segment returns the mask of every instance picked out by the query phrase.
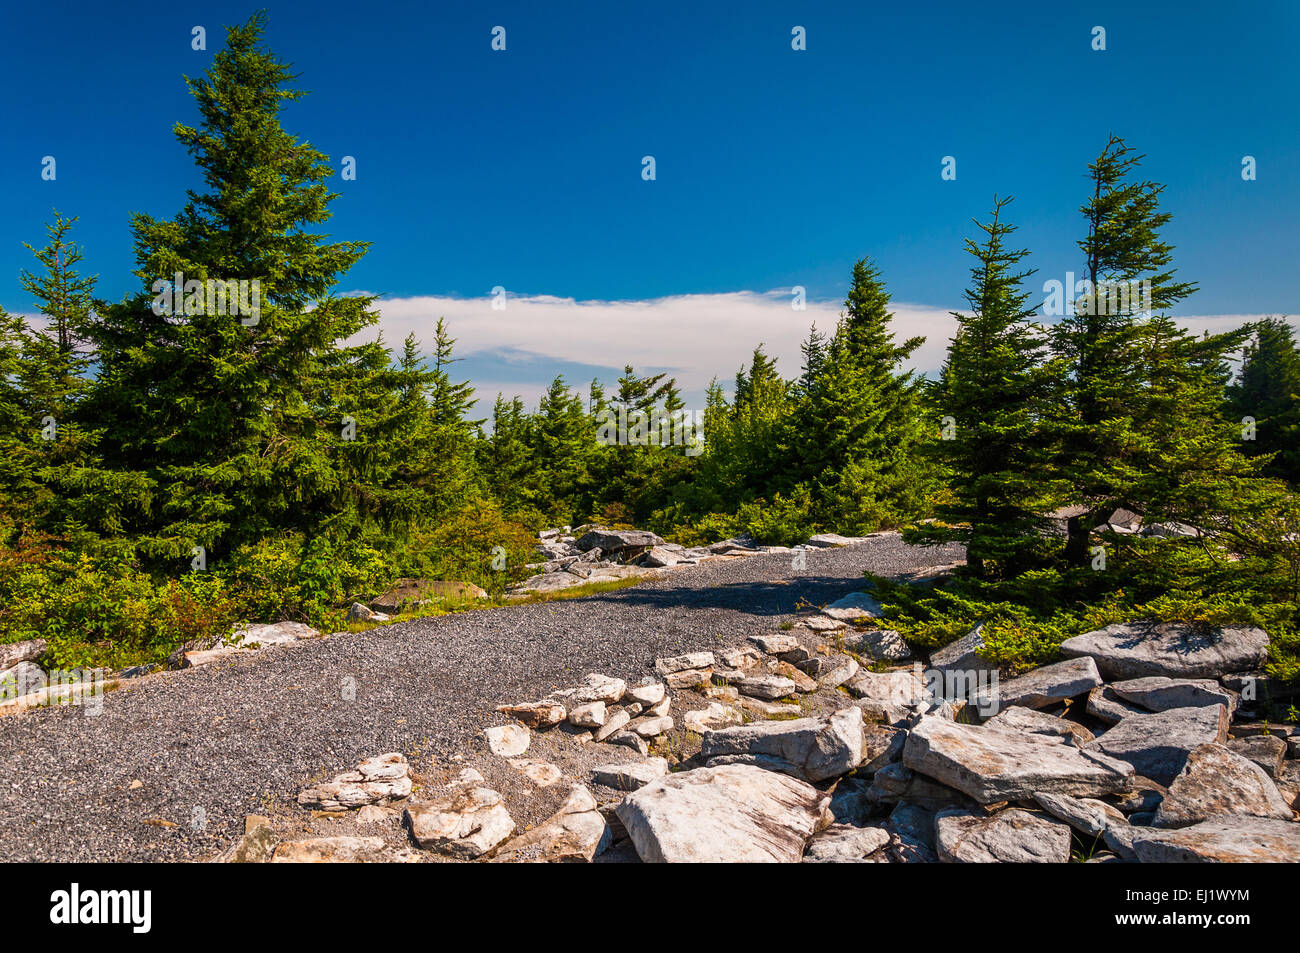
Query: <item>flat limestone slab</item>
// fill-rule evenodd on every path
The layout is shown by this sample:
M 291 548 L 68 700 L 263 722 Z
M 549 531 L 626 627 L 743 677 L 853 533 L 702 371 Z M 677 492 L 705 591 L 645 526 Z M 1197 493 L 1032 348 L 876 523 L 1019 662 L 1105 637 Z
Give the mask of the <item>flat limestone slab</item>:
M 1257 627 L 1205 629 L 1181 623 L 1156 623 L 1147 621 L 1114 625 L 1068 639 L 1061 646 L 1061 651 L 1068 657 L 1091 656 L 1106 679 L 1133 679 L 1155 676 L 1175 678 L 1209 678 L 1256 669 L 1266 661 L 1269 635 Z
M 911 732 L 904 747 L 903 761 L 907 767 L 965 793 L 983 805 L 1006 800 L 1026 800 L 1041 792 L 1093 797 L 1129 790 L 1134 772 L 1132 766 L 1105 754 L 1077 748 L 1057 737 L 960 724 L 935 716 L 925 716 Z
M 642 861 L 660 863 L 799 862 L 811 835 L 830 824 L 829 797 L 806 783 L 787 776 L 747 765 L 729 765 L 676 773 L 656 781 L 625 797 L 616 810 Z

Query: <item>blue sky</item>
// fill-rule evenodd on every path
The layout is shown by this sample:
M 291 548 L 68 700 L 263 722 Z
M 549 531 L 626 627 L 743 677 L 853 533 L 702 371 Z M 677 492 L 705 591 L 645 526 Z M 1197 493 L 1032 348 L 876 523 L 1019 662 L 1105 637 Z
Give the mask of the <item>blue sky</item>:
M 375 243 L 339 289 L 384 293 L 385 337 L 424 331 L 445 312 L 468 357 L 462 367 L 484 390 L 515 389 L 531 398 L 557 370 L 580 382 L 629 362 L 676 372 L 694 394 L 714 372 L 726 380 L 757 342 L 766 341 L 789 374 L 809 320 L 834 321 L 854 258 L 871 254 L 882 268 L 906 328 L 935 337 L 919 363 L 941 361 L 944 312 L 960 306 L 968 266 L 961 242 L 998 192 L 1017 196 L 1010 212 L 1042 281 L 1076 267 L 1085 166 L 1113 129 L 1147 154 L 1146 174 L 1164 183 L 1179 272 L 1202 286 L 1182 311 L 1212 317 L 1296 312 L 1295 263 L 1300 256 L 1300 136 L 1294 56 L 1300 7 L 1293 3 L 1090 3 L 918 4 L 830 3 L 389 3 L 270 3 L 269 46 L 294 64 L 311 96 L 285 110 L 284 125 L 334 158 L 356 156 L 357 181 L 341 181 L 330 232 Z M 196 115 L 181 76 L 201 73 L 222 41 L 221 25 L 246 19 L 253 3 L 13 4 L 1 42 L 0 305 L 22 313 L 33 308 L 16 279 L 53 206 L 81 217 L 77 234 L 108 298 L 133 289 L 129 212 L 173 215 L 198 177 L 169 128 Z M 486 296 L 498 284 L 511 296 L 506 312 L 491 311 Z M 807 287 L 809 312 L 792 311 L 787 291 Z M 208 28 L 208 51 L 189 48 L 194 24 Z M 39 178 L 44 155 L 57 157 L 57 181 Z M 790 49 L 795 25 L 807 28 L 807 51 Z M 495 25 L 506 27 L 506 52 L 489 48 Z M 957 180 L 941 180 L 941 159 L 956 157 Z M 1244 155 L 1257 158 L 1257 180 L 1240 177 Z M 640 178 L 645 154 L 656 157 L 656 181 Z M 1096 25 L 1106 28 L 1106 51 L 1090 49 Z

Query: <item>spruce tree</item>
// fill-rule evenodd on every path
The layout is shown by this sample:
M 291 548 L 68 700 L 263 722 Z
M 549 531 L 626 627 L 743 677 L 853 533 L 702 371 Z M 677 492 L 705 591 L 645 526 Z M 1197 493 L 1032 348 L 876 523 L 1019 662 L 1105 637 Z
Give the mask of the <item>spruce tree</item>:
M 1147 370 L 1139 356 L 1145 315 L 1166 310 L 1195 291 L 1195 285 L 1177 280 L 1171 264 L 1173 247 L 1160 236 L 1171 216 L 1158 208 L 1164 185 L 1135 177 L 1143 158 L 1113 134 L 1100 154 L 1089 166 L 1090 194 L 1081 208 L 1088 232 L 1077 244 L 1084 255 L 1086 286 L 1070 310 L 1053 328 L 1052 349 L 1066 364 L 1055 423 L 1059 439 L 1058 472 L 1073 485 L 1073 503 L 1083 509 L 1068 519 L 1066 559 L 1081 567 L 1089 558 L 1090 530 L 1119 506 L 1141 510 L 1145 504 L 1136 498 L 1129 459 L 1141 435 L 1134 432 L 1135 396 L 1146 390 Z M 1131 288 L 1127 301 L 1117 292 Z
M 958 540 L 966 544 L 968 565 L 977 577 L 1016 575 L 1039 545 L 1044 513 L 1050 510 L 1051 487 L 1045 478 L 1046 450 L 1040 424 L 1051 379 L 1042 364 L 1046 345 L 1043 329 L 1031 320 L 1034 310 L 1022 282 L 1035 272 L 1019 268 L 1028 251 L 1009 247 L 1007 240 L 1016 228 L 1004 219 L 1003 210 L 1012 198 L 995 199 L 990 222 L 974 222 L 983 233 L 982 240 L 966 239 L 966 249 L 975 260 L 965 297 L 970 310 L 953 313 L 958 325 L 935 391 L 934 406 L 945 419 L 936 421 L 942 439 L 927 445 L 950 473 L 949 496 L 935 508 L 939 523 L 920 535 L 931 540 Z
M 261 46 L 267 19 L 262 12 L 229 31 L 206 76 L 186 81 L 199 109 L 199 125 L 176 124 L 175 134 L 202 171 L 203 189 L 190 191 L 185 208 L 169 221 L 138 213 L 131 218 L 142 291 L 100 311 L 87 328 L 101 362 L 92 411 L 106 429 L 105 454 L 114 466 L 146 474 L 159 485 L 151 519 L 138 528 L 146 551 L 162 559 L 188 558 L 192 545 L 226 546 L 291 527 L 312 533 L 348 509 L 362 511 L 375 496 L 367 446 L 386 438 L 347 412 L 360 387 L 385 383 L 374 343 L 347 348 L 341 343 L 377 320 L 369 296 L 337 297 L 331 289 L 368 248 L 363 242 L 330 242 L 316 229 L 329 218 L 331 166 L 325 156 L 281 127 L 281 109 L 305 95 L 293 86 L 292 68 Z M 206 280 L 254 282 L 241 309 L 192 291 Z M 169 310 L 169 282 L 182 275 L 183 308 Z

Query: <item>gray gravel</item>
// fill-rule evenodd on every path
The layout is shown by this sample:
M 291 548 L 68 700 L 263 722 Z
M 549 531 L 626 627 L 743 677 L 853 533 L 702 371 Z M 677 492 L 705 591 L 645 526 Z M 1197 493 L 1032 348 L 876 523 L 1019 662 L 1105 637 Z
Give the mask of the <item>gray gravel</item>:
M 105 696 L 98 717 L 76 708 L 49 709 L 0 718 L 0 861 L 146 861 L 198 859 L 213 855 L 241 833 L 245 814 L 286 810 L 305 781 L 347 770 L 364 757 L 391 750 L 407 752 L 415 771 L 433 771 L 481 751 L 480 729 L 501 720 L 492 710 L 502 702 L 533 698 L 595 670 L 620 677 L 643 677 L 657 657 L 733 644 L 798 616 L 797 606 L 822 605 L 861 587 L 863 571 L 895 576 L 962 559 L 961 547 L 910 547 L 890 534 L 850 548 L 808 551 L 806 570 L 792 570 L 790 555 L 763 555 L 680 568 L 639 586 L 575 600 L 514 606 L 406 622 L 266 651 L 238 661 L 133 680 Z M 355 700 L 344 698 L 349 684 L 355 684 Z

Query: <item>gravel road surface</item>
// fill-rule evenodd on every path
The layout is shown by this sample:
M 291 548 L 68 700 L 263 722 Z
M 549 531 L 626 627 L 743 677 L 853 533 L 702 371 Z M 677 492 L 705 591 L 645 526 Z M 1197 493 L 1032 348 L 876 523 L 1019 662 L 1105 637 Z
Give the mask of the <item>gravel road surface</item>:
M 860 588 L 864 571 L 898 576 L 962 559 L 960 547 L 909 547 L 890 534 L 853 547 L 808 551 L 806 569 L 794 571 L 790 555 L 760 555 L 680 568 L 639 586 L 574 600 L 520 605 L 424 619 L 267 650 L 239 660 L 133 680 L 104 696 L 98 716 L 71 706 L 0 718 L 0 861 L 135 861 L 190 860 L 211 856 L 243 832 L 243 816 L 290 802 L 305 781 L 350 769 L 365 757 L 391 750 L 407 752 L 415 769 L 481 750 L 480 729 L 499 720 L 495 705 L 537 697 L 594 671 L 627 678 L 645 676 L 656 657 L 741 643 L 748 635 L 777 630 L 780 622 Z

